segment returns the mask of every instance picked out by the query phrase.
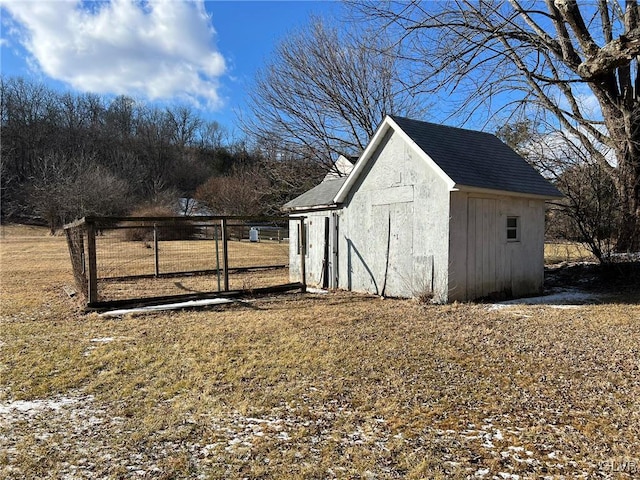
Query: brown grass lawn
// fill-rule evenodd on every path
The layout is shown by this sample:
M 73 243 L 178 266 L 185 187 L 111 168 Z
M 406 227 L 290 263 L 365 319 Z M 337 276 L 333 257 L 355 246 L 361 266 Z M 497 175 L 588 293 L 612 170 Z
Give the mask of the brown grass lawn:
M 564 307 L 518 305 L 494 310 L 487 305 L 461 304 L 437 306 L 344 293 L 321 295 L 289 295 L 211 309 L 108 318 L 84 314 L 62 291 L 62 285 L 73 283 L 65 241 L 36 228 L 4 226 L 0 238 L 1 297 L 0 322 L 0 478 L 282 478 L 286 479 L 329 478 L 637 478 L 640 473 L 640 307 L 624 297 L 601 304 Z
M 595 261 L 595 258 L 587 248 L 580 244 L 573 242 L 558 242 L 554 243 L 547 243 L 544 248 L 545 260 L 546 264 L 555 264 L 565 262 Z
M 153 297 L 218 291 L 218 277 L 214 274 L 189 276 L 150 278 L 135 278 L 111 280 L 108 277 L 117 277 L 141 275 L 153 275 L 155 271 L 155 256 L 152 248 L 153 242 L 127 240 L 125 235 L 128 231 L 114 230 L 98 236 L 96 240 L 97 250 L 98 296 L 100 301 L 125 300 Z M 245 241 L 228 241 L 229 285 L 230 290 L 267 287 L 289 283 L 289 243 L 267 240 L 256 243 Z M 215 270 L 222 261 L 222 245 L 219 243 L 217 253 L 215 240 L 175 240 L 159 242 L 158 266 L 160 274 L 209 270 Z M 257 269 L 249 271 L 239 271 L 234 269 L 253 267 L 275 267 L 279 268 Z

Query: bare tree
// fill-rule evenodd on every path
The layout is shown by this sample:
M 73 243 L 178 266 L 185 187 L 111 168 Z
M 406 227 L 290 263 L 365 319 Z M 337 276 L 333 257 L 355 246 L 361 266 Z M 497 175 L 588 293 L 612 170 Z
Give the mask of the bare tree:
M 380 2 L 366 1 L 356 2 L 359 9 L 396 37 L 416 67 L 414 80 L 409 86 L 416 92 L 444 92 L 459 100 L 458 108 L 470 115 L 480 107 L 495 113 L 531 116 L 537 113 L 545 121 L 577 140 L 586 153 L 599 163 L 601 169 L 609 174 L 616 185 L 622 207 L 617 237 L 617 250 L 640 250 L 640 84 L 638 56 L 640 52 L 640 13 L 637 1 L 597 0 L 580 4 L 575 0 L 461 0 L 443 2 Z M 604 146 L 615 152 L 615 162 L 610 163 L 602 151 Z
M 228 138 L 228 131 L 216 121 L 211 121 L 209 122 L 201 122 L 198 126 L 197 139 L 198 137 L 198 145 L 202 148 L 206 148 L 214 150 L 223 148 L 225 142 Z
M 28 203 L 35 215 L 42 218 L 46 223 L 52 236 L 68 219 L 69 199 L 67 195 L 72 189 L 73 177 L 77 172 L 77 168 L 65 157 L 61 155 L 48 154 L 37 159 L 32 165 L 33 173 L 27 188 Z
M 258 168 L 242 166 L 234 168 L 230 174 L 226 176 L 211 177 L 196 190 L 195 198 L 210 209 L 215 215 L 260 215 L 265 213 L 263 199 L 269 188 L 269 184 Z
M 93 157 L 81 155 L 75 157 L 50 154 L 39 158 L 34 166 L 35 172 L 28 187 L 28 202 L 35 214 L 45 220 L 52 234 L 66 222 L 89 215 L 112 215 L 124 213 L 129 206 L 129 184 L 104 167 L 99 165 Z
M 620 217 L 620 209 L 619 196 L 611 176 L 608 164 L 606 170 L 602 167 L 602 163 L 588 154 L 577 139 L 573 138 L 563 131 L 550 132 L 528 120 L 505 125 L 498 129 L 497 135 L 556 185 L 565 195 L 564 199 L 550 203 L 548 210 L 547 235 L 556 238 L 568 239 L 582 242 L 602 264 L 609 262 L 615 246 L 613 242 Z M 603 154 L 611 153 L 602 149 Z
M 316 161 L 304 159 L 276 159 L 267 157 L 260 160 L 259 165 L 263 172 L 263 177 L 268 180 L 269 187 L 262 199 L 264 211 L 267 215 L 280 215 L 282 206 L 290 200 L 302 194 L 320 183 L 326 173 L 326 169 Z
M 331 165 L 337 154 L 358 155 L 365 146 L 385 114 L 415 115 L 422 111 L 420 103 L 404 91 L 397 77 L 397 56 L 385 54 L 388 47 L 379 35 L 356 35 L 342 27 L 331 26 L 319 19 L 313 19 L 308 27 L 291 34 L 279 44 L 270 63 L 257 76 L 255 85 L 250 95 L 250 118 L 242 119 L 246 133 L 260 141 L 276 139 L 281 149 L 310 155 L 316 160 Z
M 166 119 L 172 132 L 172 140 L 174 144 L 182 148 L 193 145 L 196 140 L 196 135 L 200 129 L 203 123 L 201 119 L 195 115 L 192 109 L 187 106 L 182 105 L 167 108 L 165 113 Z
M 225 128 L 215 122 L 207 123 L 188 107 L 147 105 L 125 96 L 107 99 L 91 94 L 58 93 L 35 81 L 0 76 L 0 215 L 2 219 L 46 221 L 53 230 L 63 223 L 79 215 L 120 213 L 144 204 L 174 205 L 179 199 L 192 198 L 197 187 L 211 176 L 228 174 L 235 166 L 251 166 L 259 156 L 242 141 L 232 141 Z
M 130 187 L 127 180 L 119 177 L 103 166 L 99 165 L 94 159 L 90 159 L 87 166 L 72 181 L 70 191 L 66 192 L 64 198 L 68 207 L 69 218 L 65 220 L 91 215 L 122 215 L 130 206 Z
M 619 206 L 617 193 L 610 176 L 606 174 L 598 163 L 585 163 L 565 170 L 559 177 L 557 183 L 565 194 L 565 199 L 555 210 L 568 220 L 566 233 L 583 242 L 601 263 L 611 262 L 613 249 L 612 240 L 618 221 Z

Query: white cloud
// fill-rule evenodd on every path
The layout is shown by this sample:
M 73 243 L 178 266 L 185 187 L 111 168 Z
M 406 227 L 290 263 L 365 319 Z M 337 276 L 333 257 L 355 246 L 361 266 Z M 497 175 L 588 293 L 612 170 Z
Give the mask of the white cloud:
M 145 97 L 151 100 L 163 100 L 176 98 L 206 105 L 210 108 L 220 107 L 222 102 L 218 93 L 219 79 L 226 72 L 225 59 L 214 47 L 215 31 L 201 1 L 149 0 L 143 3 L 133 0 L 113 0 L 109 2 L 49 1 L 0 0 L 0 4 L 9 12 L 20 33 L 18 39 L 32 56 L 32 60 L 46 76 L 65 82 L 81 91 L 122 94 Z

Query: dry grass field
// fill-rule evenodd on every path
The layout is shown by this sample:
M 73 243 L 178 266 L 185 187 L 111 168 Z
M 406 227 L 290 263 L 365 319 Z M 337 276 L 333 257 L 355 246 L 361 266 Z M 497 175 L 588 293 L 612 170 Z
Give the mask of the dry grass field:
M 107 230 L 96 238 L 96 254 L 98 278 L 98 296 L 100 301 L 121 300 L 218 291 L 218 277 L 214 274 L 188 276 L 184 275 L 153 278 L 134 278 L 143 275 L 153 275 L 155 271 L 155 255 L 152 241 L 132 241 L 125 235 L 130 230 Z M 247 241 L 228 241 L 229 289 L 249 289 L 267 287 L 289 283 L 289 243 L 285 242 L 264 240 L 254 243 Z M 206 240 L 168 240 L 158 242 L 158 269 L 161 274 L 173 274 L 179 272 L 214 271 L 222 264 L 222 243 L 216 244 L 213 238 Z M 279 267 L 244 271 L 235 270 L 251 267 Z M 121 279 L 125 276 L 130 276 L 125 280 Z
M 577 262 L 588 261 L 592 262 L 596 259 L 587 248 L 580 244 L 569 242 L 560 242 L 556 243 L 549 243 L 545 244 L 545 260 L 547 264 L 555 264 L 563 262 Z
M 180 311 L 111 318 L 83 314 L 60 288 L 73 281 L 64 237 L 48 237 L 44 229 L 4 225 L 0 234 L 0 479 L 248 478 L 303 479 L 482 478 L 486 479 L 637 478 L 640 474 L 640 312 L 637 296 L 612 297 L 592 305 L 420 305 L 414 301 L 386 299 L 344 293 L 285 295 L 205 310 Z

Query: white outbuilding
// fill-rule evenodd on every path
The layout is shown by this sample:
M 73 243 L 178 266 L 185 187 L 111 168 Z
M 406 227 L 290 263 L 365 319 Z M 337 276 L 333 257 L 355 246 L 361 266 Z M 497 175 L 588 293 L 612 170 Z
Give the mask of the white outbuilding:
M 353 168 L 346 176 L 329 175 L 321 184 L 284 205 L 283 210 L 292 216 L 290 235 L 290 270 L 295 277 L 300 271 L 301 253 L 305 256 L 307 284 L 327 288 L 336 288 L 396 297 L 430 297 L 439 302 L 462 301 L 490 297 L 516 297 L 539 294 L 543 288 L 545 201 L 562 197 L 561 193 L 524 160 L 494 135 L 387 115 Z M 302 224 L 307 242 L 303 242 Z

